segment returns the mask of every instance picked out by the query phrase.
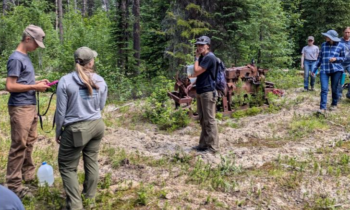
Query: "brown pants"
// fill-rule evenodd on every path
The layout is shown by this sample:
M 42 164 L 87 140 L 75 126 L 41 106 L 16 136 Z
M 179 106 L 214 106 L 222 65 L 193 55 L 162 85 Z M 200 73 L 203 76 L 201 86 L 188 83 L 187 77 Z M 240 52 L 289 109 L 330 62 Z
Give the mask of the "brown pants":
M 219 150 L 219 141 L 217 128 L 217 124 L 215 119 L 216 109 L 216 103 L 218 95 L 217 96 L 217 91 L 211 91 L 213 92 L 208 92 L 200 94 L 197 94 L 197 109 L 202 130 L 201 133 L 200 137 L 199 146 L 200 147 L 204 149 L 209 149 L 216 152 Z
M 11 147 L 9 152 L 7 168 L 7 174 L 6 179 L 8 188 L 17 193 L 21 191 L 22 187 L 22 179 L 26 181 L 31 180 L 35 178 L 35 166 L 33 162 L 32 156 L 33 146 L 37 138 L 37 121 L 38 119 L 35 105 L 28 105 L 24 106 L 9 106 L 8 108 L 10 117 L 11 129 Z

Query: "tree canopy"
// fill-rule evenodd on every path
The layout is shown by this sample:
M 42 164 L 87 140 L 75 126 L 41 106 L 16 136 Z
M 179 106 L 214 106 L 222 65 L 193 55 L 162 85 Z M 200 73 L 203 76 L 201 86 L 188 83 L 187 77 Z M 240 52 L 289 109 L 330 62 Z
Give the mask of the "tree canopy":
M 142 96 L 145 92 L 145 81 L 151 81 L 158 76 L 172 77 L 186 65 L 193 62 L 194 42 L 195 38 L 205 34 L 212 38 L 211 50 L 229 66 L 233 64 L 237 66 L 249 64 L 253 58 L 259 67 L 270 68 L 291 68 L 299 66 L 301 49 L 306 43 L 306 38 L 310 35 L 316 36 L 315 44 L 320 45 L 324 40 L 321 33 L 331 29 L 336 30 L 341 37 L 343 29 L 350 25 L 350 14 L 346 12 L 350 6 L 349 0 L 325 0 L 321 1 L 311 0 L 245 0 L 225 0 L 203 1 L 191 0 L 71 0 L 35 0 L 31 1 L 21 0 L 15 1 L 3 0 L 0 21 L 0 70 L 5 76 L 7 59 L 19 42 L 24 28 L 30 24 L 40 25 L 46 33 L 45 43 L 48 48 L 34 52 L 31 56 L 37 72 L 61 75 L 71 71 L 73 67 L 73 53 L 78 47 L 88 46 L 97 51 L 99 55 L 96 63 L 99 73 L 106 78 L 109 85 L 114 90 L 115 96 L 119 99 Z

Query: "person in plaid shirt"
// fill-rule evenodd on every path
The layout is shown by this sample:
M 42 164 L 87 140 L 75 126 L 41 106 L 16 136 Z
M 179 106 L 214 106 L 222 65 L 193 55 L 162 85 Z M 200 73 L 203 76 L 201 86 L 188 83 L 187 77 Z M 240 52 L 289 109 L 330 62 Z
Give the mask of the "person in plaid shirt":
M 338 38 L 338 34 L 335 30 L 330 30 L 325 33 L 321 34 L 325 36 L 326 42 L 322 43 L 316 66 L 313 70 L 313 76 L 319 66 L 320 68 L 321 94 L 320 109 L 318 112 L 323 114 L 325 112 L 327 105 L 327 99 L 329 79 L 331 79 L 332 99 L 330 110 L 336 110 L 339 96 L 337 92 L 338 88 L 337 88 L 343 72 L 344 70 L 342 63 L 345 59 L 345 48 L 344 44 L 339 41 L 342 41 Z

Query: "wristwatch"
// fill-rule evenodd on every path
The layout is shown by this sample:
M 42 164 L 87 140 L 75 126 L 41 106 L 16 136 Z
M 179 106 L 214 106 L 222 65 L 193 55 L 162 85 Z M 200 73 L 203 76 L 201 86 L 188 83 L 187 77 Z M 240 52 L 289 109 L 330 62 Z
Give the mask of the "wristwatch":
M 198 61 L 200 59 L 197 57 L 195 57 L 195 61 Z

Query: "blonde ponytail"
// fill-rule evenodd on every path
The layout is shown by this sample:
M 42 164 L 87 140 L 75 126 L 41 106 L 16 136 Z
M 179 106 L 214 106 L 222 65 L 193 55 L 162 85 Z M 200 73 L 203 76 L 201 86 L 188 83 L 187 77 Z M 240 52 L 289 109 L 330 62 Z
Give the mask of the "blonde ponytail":
M 85 68 L 85 66 L 82 66 L 78 63 L 76 63 L 76 70 L 80 78 L 84 84 L 85 84 L 88 89 L 89 95 L 91 96 L 93 92 L 93 88 L 98 89 L 99 87 L 92 81 L 91 76 L 92 75 L 85 73 L 88 72 L 93 72 L 93 70 L 88 68 Z

